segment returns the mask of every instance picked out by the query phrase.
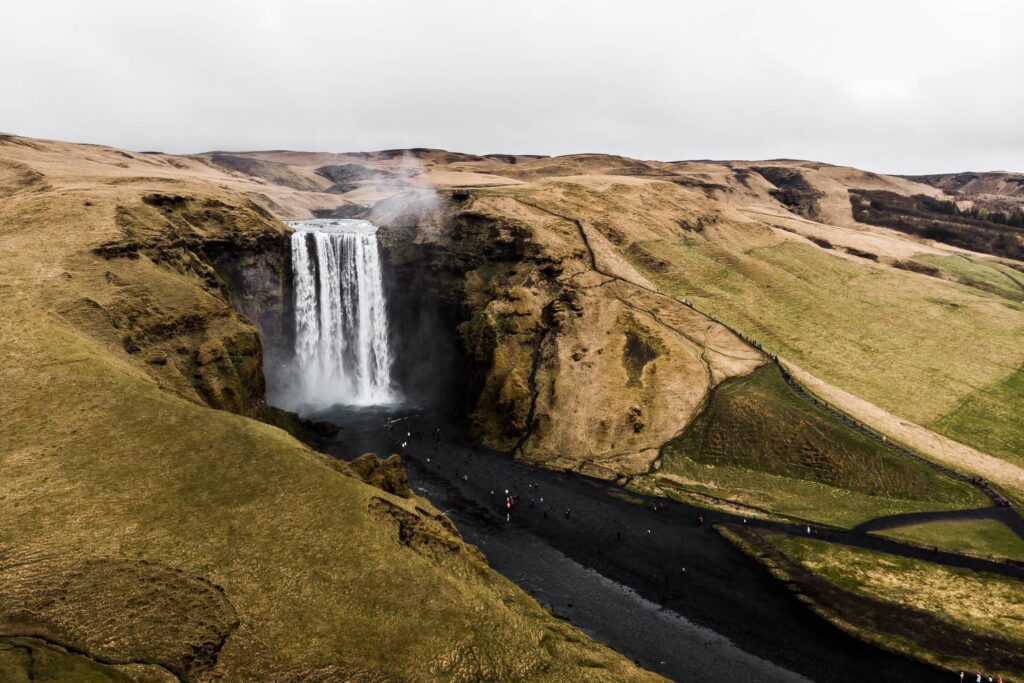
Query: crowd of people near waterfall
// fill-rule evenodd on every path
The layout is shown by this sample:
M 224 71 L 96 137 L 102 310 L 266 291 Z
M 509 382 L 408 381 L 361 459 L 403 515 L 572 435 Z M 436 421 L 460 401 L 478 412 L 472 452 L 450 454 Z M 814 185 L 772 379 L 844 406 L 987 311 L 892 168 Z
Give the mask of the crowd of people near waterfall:
M 573 523 L 581 513 L 546 495 L 538 481 L 525 483 L 525 490 L 519 491 L 500 481 L 493 489 L 490 482 L 482 483 L 492 502 L 488 507 L 494 515 L 508 525 L 513 525 L 518 514 L 535 514 L 545 523 L 557 517 L 563 523 Z M 469 456 L 465 454 L 462 458 L 450 459 L 440 454 L 443 440 L 440 426 L 424 429 L 403 423 L 403 417 L 388 423 L 387 428 L 392 440 L 393 447 L 402 455 L 417 455 L 417 460 L 427 468 L 445 476 L 454 475 L 453 480 L 469 484 Z M 666 589 L 686 580 L 689 568 L 680 566 L 667 573 L 658 572 L 650 577 Z M 654 535 L 651 528 L 645 527 L 630 529 L 624 526 L 615 530 L 615 542 L 622 542 L 628 534 L 632 533 L 644 539 L 650 539 Z M 664 504 L 655 501 L 644 504 L 650 511 L 656 513 L 664 509 Z M 705 523 L 703 514 L 693 518 L 694 526 L 703 527 Z M 602 550 L 598 548 L 597 555 L 602 556 Z M 460 467 L 463 457 L 466 466 Z

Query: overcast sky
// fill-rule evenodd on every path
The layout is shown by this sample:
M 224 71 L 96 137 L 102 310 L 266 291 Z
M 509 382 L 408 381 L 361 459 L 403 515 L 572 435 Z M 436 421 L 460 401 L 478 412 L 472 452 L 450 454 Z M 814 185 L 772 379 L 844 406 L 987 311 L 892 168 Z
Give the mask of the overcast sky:
M 605 152 L 662 160 L 705 158 L 738 159 L 786 157 L 820 160 L 885 172 L 908 173 L 998 169 L 1024 171 L 1024 3 L 1013 0 L 763 1 L 526 0 L 446 2 L 435 0 L 332 2 L 265 0 L 86 1 L 5 0 L 0 16 L 0 130 L 26 135 L 173 152 L 266 149 L 346 151 L 419 146 L 474 152 L 544 153 Z

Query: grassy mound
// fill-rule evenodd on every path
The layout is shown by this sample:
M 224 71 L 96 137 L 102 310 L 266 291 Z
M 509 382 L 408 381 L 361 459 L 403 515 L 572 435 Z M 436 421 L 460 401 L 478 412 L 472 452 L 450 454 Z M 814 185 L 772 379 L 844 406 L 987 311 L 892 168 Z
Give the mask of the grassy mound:
M 1024 287 L 1017 283 L 1024 281 L 1024 274 L 1002 264 L 975 257 L 959 256 L 945 256 L 930 254 L 919 254 L 912 259 L 911 266 L 916 263 L 923 266 L 922 270 L 932 269 L 946 274 L 954 280 L 971 287 L 996 294 L 1015 302 L 1024 301 Z
M 675 477 L 675 481 L 693 481 L 692 486 L 701 492 L 784 514 L 839 524 L 849 524 L 901 510 L 944 509 L 985 505 L 986 499 L 971 487 L 950 478 L 925 465 L 895 453 L 865 435 L 832 418 L 806 402 L 787 386 L 777 365 L 766 365 L 745 377 L 727 380 L 716 389 L 706 408 L 680 436 L 663 449 L 663 465 L 658 477 Z

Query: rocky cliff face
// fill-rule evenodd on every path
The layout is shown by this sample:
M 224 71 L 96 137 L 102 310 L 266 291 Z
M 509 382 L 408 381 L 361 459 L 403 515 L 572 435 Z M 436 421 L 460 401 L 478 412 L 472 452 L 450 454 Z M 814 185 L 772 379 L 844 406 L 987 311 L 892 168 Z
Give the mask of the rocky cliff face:
M 105 290 L 102 297 L 82 297 L 70 303 L 63 311 L 101 339 L 116 339 L 134 361 L 144 363 L 148 374 L 161 384 L 181 395 L 214 407 L 263 419 L 267 418 L 262 345 L 253 321 L 233 309 L 232 304 L 278 334 L 267 337 L 281 338 L 290 272 L 285 227 L 257 205 L 238 197 L 234 201 L 203 195 L 153 192 L 133 197 L 120 197 L 113 216 L 120 235 L 95 247 L 93 252 L 105 260 Z M 142 283 L 142 269 L 154 275 Z
M 417 295 L 444 302 L 453 315 L 446 322 L 457 325 L 462 396 L 466 403 L 474 439 L 537 464 L 608 478 L 641 473 L 656 465 L 660 447 L 682 429 L 702 405 L 710 388 L 726 377 L 751 371 L 764 359 L 720 325 L 675 300 L 657 293 L 619 254 L 638 236 L 635 225 L 611 225 L 605 218 L 591 223 L 587 205 L 601 193 L 587 187 L 561 187 L 510 196 L 501 192 L 453 192 L 426 210 L 388 211 L 386 205 L 378 208 L 387 259 L 405 283 L 416 282 Z M 692 196 L 667 184 L 658 190 L 676 195 L 680 210 L 676 215 L 654 217 L 657 228 L 682 235 L 689 224 L 714 225 L 714 215 L 693 215 Z M 575 196 L 583 220 L 559 212 L 563 192 Z

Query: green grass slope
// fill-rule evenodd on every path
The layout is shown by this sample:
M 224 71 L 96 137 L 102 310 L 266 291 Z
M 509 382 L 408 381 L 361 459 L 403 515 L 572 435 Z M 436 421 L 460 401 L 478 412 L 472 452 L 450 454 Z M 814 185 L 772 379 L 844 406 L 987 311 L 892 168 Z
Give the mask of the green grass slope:
M 932 422 L 930 426 L 942 433 L 956 435 L 965 442 L 993 455 L 1003 458 L 1020 466 L 1024 466 L 1024 365 L 1002 380 L 981 388 L 965 397 L 954 409 Z
M 988 500 L 974 488 L 946 476 L 931 467 L 895 453 L 802 400 L 786 384 L 777 365 L 770 364 L 745 377 L 727 380 L 717 388 L 705 409 L 681 435 L 663 448 L 663 466 L 653 475 L 704 494 L 790 516 L 849 527 L 875 517 L 902 512 L 984 506 Z
M 711 312 L 808 372 L 900 416 L 995 455 L 1013 457 L 1014 444 L 1021 438 L 1020 403 L 1024 398 L 1017 375 L 1024 361 L 1024 306 L 1000 296 L 936 278 L 833 255 L 822 249 L 793 241 L 743 235 L 754 227 L 739 227 L 740 235 L 726 234 L 718 238 L 699 237 L 640 243 L 628 253 L 634 263 L 666 292 L 691 299 L 700 310 Z M 984 406 L 975 399 L 985 393 L 992 397 Z
M 942 565 L 818 540 L 733 527 L 721 531 L 727 538 L 767 566 L 776 577 L 786 582 L 815 612 L 844 631 L 881 647 L 947 668 L 951 678 L 960 670 L 976 670 L 1017 680 L 1024 674 L 1024 605 L 1021 581 L 1012 578 Z
M 937 547 L 947 551 L 987 558 L 1000 559 L 1008 559 L 1024 563 L 1024 541 L 999 520 L 979 519 L 977 520 L 961 520 L 939 521 L 909 525 L 879 532 L 879 535 L 927 547 Z
M 965 256 L 946 256 L 931 254 L 921 254 L 914 257 L 911 261 L 946 274 L 956 281 L 972 287 L 996 294 L 1015 302 L 1024 301 L 1024 288 L 1018 282 L 1024 280 L 1024 274 L 1016 271 L 1002 264 L 979 258 L 972 258 Z

